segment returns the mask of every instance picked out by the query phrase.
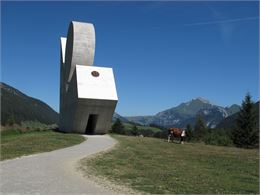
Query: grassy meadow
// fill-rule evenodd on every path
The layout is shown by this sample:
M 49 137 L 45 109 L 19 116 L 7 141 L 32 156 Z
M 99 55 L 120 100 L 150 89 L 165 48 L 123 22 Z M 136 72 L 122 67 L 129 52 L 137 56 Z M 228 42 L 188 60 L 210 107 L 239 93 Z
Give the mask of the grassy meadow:
M 214 146 L 196 143 L 187 143 L 183 144 L 169 143 L 164 140 L 152 138 L 112 135 L 119 143 L 115 149 L 108 152 L 89 159 L 83 159 L 81 162 L 82 169 L 89 174 L 104 177 L 117 184 L 121 184 L 139 191 L 143 192 L 160 194 L 171 193 L 185 194 L 190 193 L 201 194 L 199 193 L 208 194 L 229 194 L 233 193 L 246 194 L 250 193 L 259 194 L 259 149 L 253 149 L 249 150 L 229 147 Z
M 146 126 L 136 125 L 138 131 L 143 130 L 149 130 L 155 133 L 156 132 L 160 132 L 161 130 L 161 129 L 154 127 Z M 131 131 L 134 125 L 129 123 L 123 123 L 123 125 L 126 131 Z
M 31 130 L 27 132 L 24 132 L 18 129 L 8 129 L 1 131 L 1 160 L 11 159 L 17 157 L 43 152 L 46 152 L 62 148 L 71 146 L 82 142 L 86 139 L 80 135 L 72 134 L 68 134 L 57 132 L 50 130 Z

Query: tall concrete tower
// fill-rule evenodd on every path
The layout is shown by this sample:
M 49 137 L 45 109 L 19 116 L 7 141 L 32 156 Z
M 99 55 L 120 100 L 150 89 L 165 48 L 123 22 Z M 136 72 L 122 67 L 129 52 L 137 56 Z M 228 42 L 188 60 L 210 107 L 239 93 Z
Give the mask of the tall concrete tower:
M 114 76 L 112 68 L 93 66 L 95 50 L 95 32 L 93 24 L 71 21 L 69 28 L 67 38 L 62 37 L 60 41 L 61 54 L 60 63 L 60 107 L 59 130 L 66 132 L 72 132 L 86 134 L 104 134 L 109 130 L 118 99 L 117 94 Z

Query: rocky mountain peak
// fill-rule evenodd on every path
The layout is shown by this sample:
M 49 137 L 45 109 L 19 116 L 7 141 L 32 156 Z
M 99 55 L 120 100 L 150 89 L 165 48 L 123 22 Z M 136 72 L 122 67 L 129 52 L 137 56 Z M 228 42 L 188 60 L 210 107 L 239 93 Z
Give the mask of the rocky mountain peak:
M 208 100 L 202 97 L 198 97 L 192 100 L 197 100 L 203 102 L 201 103 L 210 104 L 212 103 Z
M 239 111 L 239 106 L 234 104 L 231 108 L 227 107 L 227 108 L 213 104 L 208 100 L 202 97 L 197 97 L 187 102 L 179 104 L 178 106 L 162 111 L 153 116 L 149 116 L 149 118 L 144 116 L 134 117 L 127 117 L 128 120 L 134 122 L 147 125 L 154 124 L 166 127 L 186 127 L 187 124 L 191 124 L 194 125 L 196 121 L 198 115 L 204 119 L 207 126 L 213 128 L 221 121 L 230 115 Z

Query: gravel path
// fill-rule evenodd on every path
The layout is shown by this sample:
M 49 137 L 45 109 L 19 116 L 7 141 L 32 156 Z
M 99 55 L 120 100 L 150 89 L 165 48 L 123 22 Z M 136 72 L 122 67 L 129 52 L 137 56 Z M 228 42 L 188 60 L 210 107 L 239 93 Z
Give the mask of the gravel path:
M 16 159 L 3 161 L 0 163 L 1 169 L 0 194 L 49 194 L 114 194 L 115 192 L 111 191 L 95 183 L 89 179 L 82 176 L 82 175 L 76 168 L 77 162 L 81 159 L 88 156 L 110 148 L 115 145 L 116 141 L 107 135 L 94 135 L 92 136 L 87 136 L 88 140 L 78 145 L 54 151 L 24 157 Z

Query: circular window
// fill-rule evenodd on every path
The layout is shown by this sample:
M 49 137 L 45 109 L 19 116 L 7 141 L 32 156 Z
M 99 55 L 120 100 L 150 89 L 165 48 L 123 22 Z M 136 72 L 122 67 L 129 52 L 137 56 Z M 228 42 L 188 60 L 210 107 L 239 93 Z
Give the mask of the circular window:
M 99 76 L 99 72 L 95 71 L 93 71 L 91 72 L 92 76 L 97 77 Z

